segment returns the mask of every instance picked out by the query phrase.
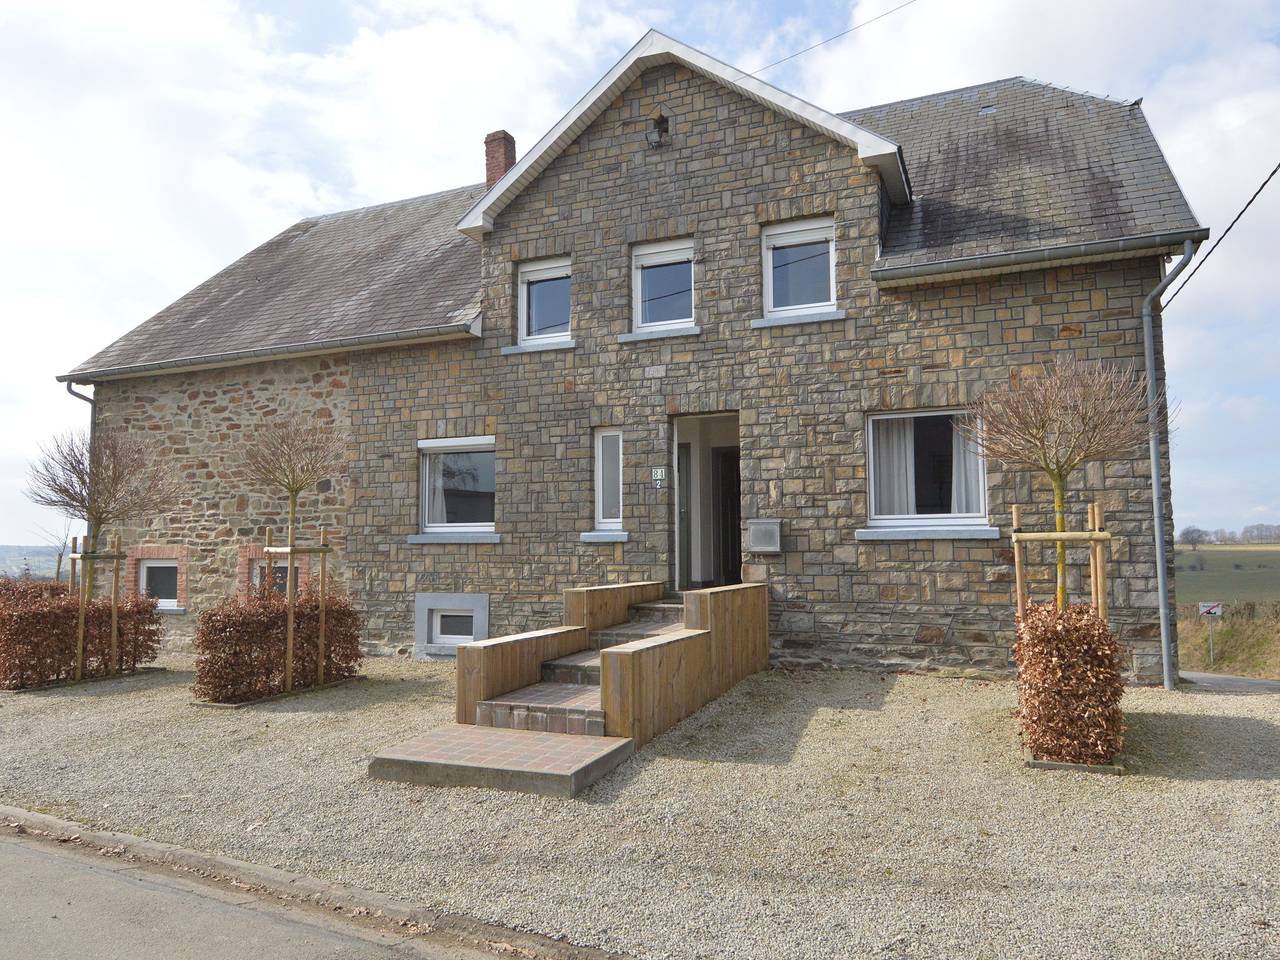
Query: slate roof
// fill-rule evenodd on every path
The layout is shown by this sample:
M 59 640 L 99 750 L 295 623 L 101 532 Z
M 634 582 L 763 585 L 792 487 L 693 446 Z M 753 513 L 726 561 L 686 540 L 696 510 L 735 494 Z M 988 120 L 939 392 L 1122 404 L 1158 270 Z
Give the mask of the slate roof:
M 1200 226 L 1183 196 L 1138 105 L 1075 92 L 1018 77 L 848 112 L 840 115 L 901 144 L 917 201 L 892 211 L 878 269 L 1020 250 L 1196 229 Z
M 881 257 L 873 272 L 1039 248 L 1200 229 L 1137 105 L 1074 92 L 1023 78 L 1010 79 L 852 111 L 840 116 L 902 145 L 916 201 L 892 210 Z M 479 245 L 456 230 L 459 219 L 486 191 L 481 184 L 302 221 L 251 252 L 61 378 L 78 382 L 133 372 L 246 361 L 255 357 L 411 339 L 480 314 Z
M 317 349 L 322 345 L 405 339 L 451 323 L 473 320 L 480 311 L 480 246 L 456 230 L 458 220 L 484 191 L 483 185 L 474 185 L 416 198 L 302 220 L 244 256 L 59 379 L 174 366 L 193 366 L 208 358 L 244 359 Z

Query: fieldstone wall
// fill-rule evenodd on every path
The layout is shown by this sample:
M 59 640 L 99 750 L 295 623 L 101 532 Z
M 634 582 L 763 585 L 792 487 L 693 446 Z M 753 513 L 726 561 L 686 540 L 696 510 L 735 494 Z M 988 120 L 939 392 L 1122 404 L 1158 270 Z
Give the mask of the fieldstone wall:
M 264 489 L 244 476 L 241 453 L 257 428 L 275 415 L 302 411 L 318 422 L 349 433 L 350 364 L 347 357 L 322 357 L 102 383 L 95 388 L 98 430 L 123 429 L 146 435 L 181 478 L 187 495 L 170 514 L 119 530 L 131 558 L 125 587 L 136 591 L 138 559 L 172 559 L 179 563 L 181 613 L 163 612 L 167 643 L 182 646 L 193 636 L 198 613 L 219 599 L 247 590 L 251 563 L 261 558 L 261 547 L 269 526 L 283 542 L 287 521 L 287 500 L 282 494 Z M 317 542 L 321 523 L 329 527 L 335 550 L 329 561 L 336 584 L 346 585 L 344 525 L 349 496 L 345 478 L 336 478 L 299 498 L 299 542 Z M 310 577 L 310 563 L 301 564 L 300 580 L 305 583 Z
M 557 623 L 564 587 L 673 576 L 673 490 L 651 483 L 650 468 L 672 464 L 673 416 L 737 410 L 742 454 L 743 517 L 782 517 L 784 554 L 745 558 L 744 577 L 770 582 L 775 657 L 786 661 L 1008 667 L 1013 618 L 1008 507 L 1023 503 L 1027 525 L 1048 526 L 1048 489 L 1028 475 L 988 470 L 990 519 L 1005 534 L 999 541 L 856 541 L 867 519 L 866 414 L 965 404 L 987 386 L 1032 373 L 1065 354 L 1141 363 L 1140 300 L 1160 276 L 1157 258 L 1068 267 L 942 286 L 880 290 L 869 279 L 882 217 L 879 179 L 852 151 L 682 68 L 667 66 L 644 73 L 503 213 L 483 246 L 484 340 L 353 354 L 351 418 L 355 439 L 348 546 L 354 593 L 368 618 L 370 643 L 391 650 L 412 644 L 415 592 L 488 593 L 492 636 Z M 1076 478 L 1071 495 L 1072 524 L 1080 527 L 1089 498 L 1103 501 L 1116 534 L 1113 606 L 1138 677 L 1156 679 L 1159 668 L 1150 494 L 1144 450 L 1127 459 L 1093 466 Z M 409 544 L 420 526 L 417 439 L 480 434 L 497 436 L 497 544 Z M 835 218 L 838 302 L 847 320 L 754 330 L 749 321 L 762 315 L 760 230 L 769 223 L 818 214 Z M 695 241 L 696 336 L 623 343 L 617 337 L 631 329 L 630 248 L 636 243 L 680 237 Z M 571 255 L 574 349 L 513 355 L 516 273 L 520 260 Z M 592 528 L 592 428 L 613 425 L 624 430 L 624 523 L 629 543 L 587 544 L 578 535 Z M 650 118 L 658 110 L 670 118 L 671 145 L 655 151 L 644 142 Z M 1048 565 L 1036 570 L 1047 597 Z

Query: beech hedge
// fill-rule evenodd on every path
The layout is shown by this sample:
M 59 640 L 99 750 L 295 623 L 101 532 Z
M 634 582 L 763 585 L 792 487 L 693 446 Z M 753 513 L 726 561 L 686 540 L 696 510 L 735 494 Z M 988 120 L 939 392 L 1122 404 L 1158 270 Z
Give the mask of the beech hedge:
M 264 589 L 243 598 L 227 598 L 200 614 L 195 640 L 197 654 L 194 692 L 197 699 L 220 703 L 235 703 L 258 699 L 284 692 L 287 608 L 285 598 L 279 591 Z M 362 658 L 360 648 L 361 620 L 347 596 L 330 594 L 326 599 L 326 636 L 325 683 L 356 675 Z M 296 598 L 293 689 L 303 689 L 315 685 L 318 665 L 319 595 L 306 590 Z
M 74 678 L 79 604 L 79 598 L 63 583 L 0 578 L 0 688 L 11 690 L 38 687 Z M 118 606 L 118 651 L 123 672 L 133 672 L 138 666 L 155 660 L 159 650 L 162 629 L 154 598 L 133 596 L 121 599 Z M 109 597 L 94 597 L 86 607 L 83 678 L 107 676 L 110 672 L 111 605 Z
M 1120 703 L 1124 687 L 1119 661 L 1120 647 L 1106 622 L 1088 605 L 1078 604 L 1061 611 L 1052 604 L 1030 604 L 1018 624 L 1014 655 L 1018 670 L 1019 719 L 1024 744 L 1036 759 L 1085 764 L 1110 763 L 1123 747 L 1124 724 Z

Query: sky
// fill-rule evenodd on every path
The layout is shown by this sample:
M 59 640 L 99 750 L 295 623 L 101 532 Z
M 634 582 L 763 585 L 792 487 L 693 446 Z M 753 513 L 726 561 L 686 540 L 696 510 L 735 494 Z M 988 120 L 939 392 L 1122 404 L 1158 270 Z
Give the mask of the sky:
M 533 144 L 651 25 L 742 69 L 753 70 L 892 9 L 902 0 L 860 0 L 852 3 L 618 2 L 611 0 L 494 3 L 483 0 L 175 0 L 101 3 L 96 0 L 6 0 L 0 7 L 0 178 L 4 185 L 4 230 L 0 231 L 0 310 L 6 342 L 0 386 L 0 543 L 39 543 L 41 527 L 61 529 L 61 520 L 25 500 L 27 465 L 50 435 L 86 425 L 88 408 L 53 380 L 238 257 L 303 217 L 475 183 L 483 178 L 483 136 L 498 127 L 513 132 L 519 153 Z M 1176 0 L 918 0 L 896 12 L 762 74 L 763 79 L 835 112 L 1020 74 L 1122 99 L 1143 98 L 1143 109 L 1200 221 L 1219 234 L 1280 157 L 1280 2 Z M 1280 522 L 1280 338 L 1273 332 L 1280 234 L 1279 176 L 1165 314 L 1169 393 L 1181 409 L 1175 424 L 1172 485 L 1176 525 L 1234 529 L 1255 522 Z

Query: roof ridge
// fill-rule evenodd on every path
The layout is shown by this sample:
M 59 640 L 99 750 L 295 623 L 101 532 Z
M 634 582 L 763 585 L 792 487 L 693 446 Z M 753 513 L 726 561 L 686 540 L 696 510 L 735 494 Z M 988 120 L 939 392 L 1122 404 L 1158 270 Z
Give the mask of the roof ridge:
M 897 107 L 919 101 L 933 100 L 950 95 L 972 91 L 987 87 L 995 87 L 1017 81 L 1037 86 L 1103 101 L 1111 104 L 1127 106 L 1136 103 L 1140 98 L 1127 100 L 1075 88 L 1065 85 L 1022 75 L 1014 75 L 998 79 L 939 91 L 899 100 L 883 102 L 839 112 L 837 115 L 842 117 L 890 107 Z
M 411 202 L 431 199 L 459 193 L 469 190 L 482 189 L 484 185 L 479 183 L 441 190 L 431 193 L 382 202 L 303 218 L 298 223 L 317 222 L 351 214 L 364 212 Z

